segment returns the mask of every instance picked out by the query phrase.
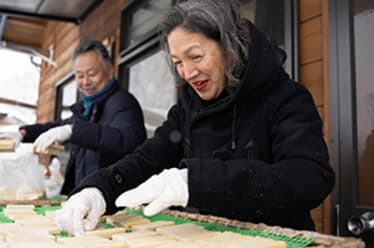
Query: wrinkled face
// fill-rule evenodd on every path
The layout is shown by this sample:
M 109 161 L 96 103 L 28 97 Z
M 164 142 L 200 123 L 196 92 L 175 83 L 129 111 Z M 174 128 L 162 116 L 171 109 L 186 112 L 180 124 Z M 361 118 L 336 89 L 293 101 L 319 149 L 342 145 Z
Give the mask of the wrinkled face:
M 224 56 L 221 48 L 217 42 L 200 33 L 192 33 L 180 27 L 176 27 L 169 35 L 167 39 L 172 60 L 180 77 L 187 81 L 189 85 L 193 88 L 200 97 L 205 100 L 211 100 L 217 98 L 225 88 L 224 62 Z
M 105 66 L 101 60 L 99 55 L 94 51 L 90 51 L 79 55 L 76 59 L 74 63 L 75 74 L 75 78 L 79 91 L 86 96 L 90 96 L 103 89 L 107 85 L 108 81 L 112 78 L 114 74 L 112 66 Z

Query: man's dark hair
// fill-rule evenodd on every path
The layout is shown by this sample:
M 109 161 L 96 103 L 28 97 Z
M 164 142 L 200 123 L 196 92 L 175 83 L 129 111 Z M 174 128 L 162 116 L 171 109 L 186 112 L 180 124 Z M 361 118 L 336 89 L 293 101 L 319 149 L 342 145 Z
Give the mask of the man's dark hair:
M 73 63 L 75 62 L 76 58 L 80 55 L 91 51 L 95 51 L 100 57 L 102 62 L 105 67 L 112 65 L 112 61 L 107 49 L 106 48 L 100 41 L 96 40 L 84 40 L 86 41 L 81 41 L 79 45 L 74 50 L 72 59 Z

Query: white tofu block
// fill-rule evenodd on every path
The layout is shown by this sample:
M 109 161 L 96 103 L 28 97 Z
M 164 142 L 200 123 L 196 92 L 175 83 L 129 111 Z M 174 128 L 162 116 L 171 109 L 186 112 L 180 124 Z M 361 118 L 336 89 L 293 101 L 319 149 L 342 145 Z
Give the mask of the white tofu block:
M 136 231 L 125 233 L 120 234 L 116 234 L 112 235 L 112 239 L 113 241 L 117 240 L 122 242 L 124 245 L 126 240 L 137 238 L 141 238 L 145 237 L 159 235 L 156 232 L 147 230 L 139 230 L 141 231 Z
M 175 225 L 175 223 L 171 221 L 154 221 L 156 222 L 152 222 L 145 224 L 136 225 L 132 227 L 132 230 L 150 230 L 154 231 L 159 227 L 174 225 Z
M 169 235 L 179 240 L 192 240 L 190 241 L 209 238 L 217 234 L 216 232 L 212 232 L 207 230 L 200 226 L 190 223 L 185 223 L 187 224 L 174 225 L 162 227 L 157 228 L 156 231 L 163 234 Z
M 125 233 L 126 230 L 122 227 L 117 227 L 119 228 L 111 228 L 98 230 L 86 231 L 85 235 L 88 236 L 97 236 L 109 239 L 110 237 L 111 239 L 112 235 L 117 234 Z
M 139 215 L 131 214 L 126 214 L 122 212 L 111 216 L 107 216 L 106 218 L 106 222 L 113 225 L 118 225 L 130 228 L 135 225 L 150 223 L 151 222 L 147 219 Z
M 124 244 L 117 241 L 112 241 L 108 239 L 97 237 L 88 237 L 84 236 L 86 237 L 75 237 L 63 238 L 59 238 L 57 242 L 65 247 L 78 248 L 123 248 Z
M 31 204 L 8 204 L 5 209 L 29 209 L 34 210 L 35 208 L 35 206 Z
M 125 247 L 130 248 L 145 248 L 156 247 L 160 245 L 164 245 L 177 242 L 177 241 L 169 236 L 163 235 L 157 235 L 155 236 L 151 236 L 140 238 L 130 239 L 125 241 Z

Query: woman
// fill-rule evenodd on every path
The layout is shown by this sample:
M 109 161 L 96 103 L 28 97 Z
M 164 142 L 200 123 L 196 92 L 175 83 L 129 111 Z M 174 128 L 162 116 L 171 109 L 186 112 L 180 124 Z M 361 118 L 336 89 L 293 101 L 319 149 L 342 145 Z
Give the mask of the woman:
M 322 132 L 322 123 L 311 96 L 304 87 L 290 80 L 282 68 L 283 52 L 272 44 L 251 23 L 240 18 L 238 2 L 221 0 L 191 0 L 179 4 L 170 11 L 161 27 L 161 41 L 170 58 L 172 69 L 181 88 L 181 95 L 176 105 L 172 107 L 165 122 L 156 131 L 154 138 L 148 140 L 132 154 L 108 168 L 89 177 L 75 190 L 76 194 L 71 197 L 57 216 L 57 223 L 62 228 L 79 235 L 86 229 L 94 228 L 100 215 L 113 212 L 119 207 L 132 207 L 142 204 L 149 204 L 145 209 L 145 215 L 152 215 L 170 206 L 192 207 L 201 213 L 217 215 L 235 219 L 301 229 L 315 229 L 309 211 L 318 206 L 331 191 L 334 183 L 334 174 L 328 163 L 328 155 Z

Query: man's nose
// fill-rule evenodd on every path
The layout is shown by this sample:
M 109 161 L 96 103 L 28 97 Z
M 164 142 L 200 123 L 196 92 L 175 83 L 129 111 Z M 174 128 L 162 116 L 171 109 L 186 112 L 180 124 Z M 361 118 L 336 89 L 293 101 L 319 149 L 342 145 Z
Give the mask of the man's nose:
M 87 76 L 85 76 L 80 79 L 80 80 L 83 85 L 86 85 L 90 83 L 89 77 Z

